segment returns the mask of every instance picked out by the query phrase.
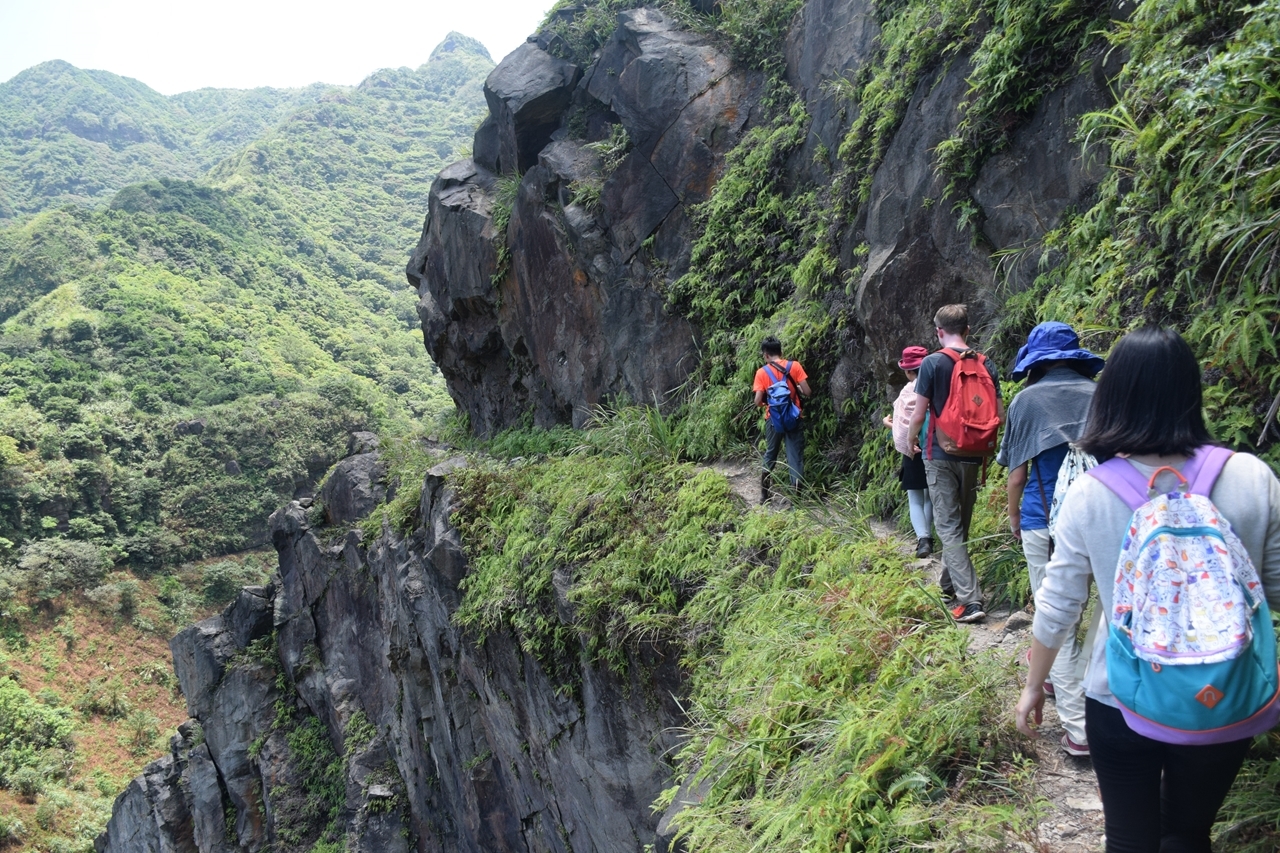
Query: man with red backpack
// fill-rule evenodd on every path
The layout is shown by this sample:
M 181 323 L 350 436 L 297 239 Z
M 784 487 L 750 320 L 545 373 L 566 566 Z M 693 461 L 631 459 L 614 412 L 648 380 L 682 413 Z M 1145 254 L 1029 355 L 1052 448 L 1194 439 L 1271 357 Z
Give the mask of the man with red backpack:
M 951 613 L 958 623 L 978 622 L 986 618 L 976 573 L 967 551 L 968 533 L 978 488 L 982 460 L 995 454 L 997 432 L 1004 413 L 998 390 L 999 380 L 995 367 L 981 354 L 968 347 L 969 324 L 966 304 L 943 305 L 934 316 L 934 324 L 942 349 L 928 356 L 921 364 L 916 384 L 917 399 L 909 433 L 916 438 L 916 451 L 923 452 L 930 499 L 934 509 L 934 523 L 942 544 L 943 570 L 940 581 L 944 596 L 951 599 Z M 924 447 L 920 448 L 921 428 L 925 426 Z
M 783 359 L 781 342 L 773 336 L 764 339 L 761 345 L 761 354 L 764 364 L 755 374 L 753 384 L 755 404 L 765 409 L 766 447 L 764 454 L 761 484 L 761 503 L 767 502 L 771 496 L 771 477 L 781 448 L 784 443 L 792 490 L 798 490 L 803 478 L 803 459 L 804 437 L 799 396 L 810 396 L 810 388 L 803 366 L 797 361 Z

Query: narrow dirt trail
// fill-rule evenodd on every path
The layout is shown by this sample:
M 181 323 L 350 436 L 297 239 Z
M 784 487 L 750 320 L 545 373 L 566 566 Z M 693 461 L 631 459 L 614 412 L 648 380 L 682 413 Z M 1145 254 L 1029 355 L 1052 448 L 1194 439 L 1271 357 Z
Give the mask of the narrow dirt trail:
M 1038 826 L 1039 853 L 1100 853 L 1105 847 L 1103 814 L 1090 759 L 1073 757 L 1063 751 L 1059 742 L 1064 733 L 1051 698 L 1046 703 L 1039 737 L 1032 745 L 1038 764 L 1034 779 L 1037 794 L 1046 801 L 1047 809 Z M 970 632 L 970 648 L 973 652 L 998 655 L 1005 661 L 1021 662 L 1031 643 L 1031 615 L 1025 611 L 1012 612 L 1004 608 L 989 610 L 985 622 L 961 626 Z M 872 530 L 880 540 L 911 554 L 915 545 L 889 524 L 872 522 Z M 936 584 L 943 569 L 937 555 L 913 563 Z M 1009 695 L 1010 717 L 1017 695 Z
M 1063 734 L 1053 701 L 1046 702 L 1041 737 L 1032 745 L 1039 765 L 1034 778 L 1037 794 L 1047 802 L 1047 809 L 1039 824 L 1038 849 L 1026 845 L 1028 853 L 1099 853 L 1105 848 L 1102 809 L 1090 760 L 1067 755 L 1058 744 Z M 970 649 L 975 652 L 1002 656 L 1005 661 L 1021 661 L 1031 643 L 1031 616 L 1022 610 L 1012 614 L 1008 609 L 989 611 L 984 623 L 963 626 L 971 634 Z M 750 506 L 760 506 L 759 468 L 752 463 L 722 460 L 707 467 L 726 477 L 732 489 Z M 872 532 L 889 547 L 897 548 L 907 556 L 914 551 L 914 541 L 909 541 L 890 524 L 872 521 Z M 941 561 L 936 556 L 912 562 L 935 583 L 941 572 Z M 788 506 L 785 498 L 775 497 L 770 502 L 771 509 L 780 510 Z M 1010 710 L 1017 696 L 1010 695 Z

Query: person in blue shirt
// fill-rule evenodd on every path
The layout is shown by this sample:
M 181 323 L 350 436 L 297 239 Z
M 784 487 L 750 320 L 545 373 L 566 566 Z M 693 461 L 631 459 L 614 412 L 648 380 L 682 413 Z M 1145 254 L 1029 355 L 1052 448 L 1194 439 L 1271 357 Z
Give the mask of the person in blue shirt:
M 1052 321 L 1039 324 L 1031 331 L 1026 344 L 1019 351 L 1011 378 L 1026 381 L 1026 387 L 1015 396 L 1009 407 L 1004 435 L 996 461 L 1009 469 L 1007 491 L 1009 519 L 1013 535 L 1021 541 L 1028 568 L 1033 596 L 1041 583 L 1051 551 L 1049 517 L 1059 470 L 1071 446 L 1084 432 L 1090 406 L 1096 386 L 1093 380 L 1105 364 L 1102 358 L 1081 347 L 1076 332 L 1064 323 Z M 1089 754 L 1085 723 L 1085 695 L 1077 661 L 1082 649 L 1070 642 L 1057 658 L 1044 692 L 1054 697 L 1065 733 L 1060 743 L 1070 755 L 1085 756 Z

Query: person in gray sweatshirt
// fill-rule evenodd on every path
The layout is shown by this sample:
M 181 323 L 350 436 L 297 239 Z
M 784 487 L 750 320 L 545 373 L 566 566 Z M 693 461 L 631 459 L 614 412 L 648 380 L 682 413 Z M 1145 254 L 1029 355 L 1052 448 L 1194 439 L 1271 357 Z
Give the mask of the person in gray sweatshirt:
M 1064 322 L 1048 321 L 1033 327 L 1024 346 L 1019 350 L 1012 374 L 1014 380 L 1026 379 L 1026 387 L 1015 396 L 1009 407 L 1004 433 L 996 461 L 1010 470 L 1007 487 L 1009 521 L 1013 535 L 1021 541 L 1030 577 L 1030 588 L 1033 596 L 1040 586 L 1051 551 L 1049 518 L 1060 467 L 1067 455 L 1070 443 L 1079 439 L 1083 433 L 1096 386 L 1092 379 L 1104 367 L 1104 359 L 1081 347 L 1076 332 Z M 1061 744 L 1066 753 L 1080 757 L 1089 755 L 1085 721 L 1085 695 L 1077 664 L 1082 646 L 1073 640 L 1065 644 L 1053 666 L 1045 691 L 1054 697 L 1064 732 Z
M 1212 744 L 1174 744 L 1151 738 L 1131 730 L 1109 687 L 1105 643 L 1096 643 L 1085 678 L 1087 736 L 1103 802 L 1108 853 L 1210 850 L 1210 828 L 1241 766 L 1252 738 Z M 1203 420 L 1200 366 L 1187 343 L 1173 330 L 1145 327 L 1126 336 L 1112 351 L 1095 393 L 1080 447 L 1103 462 L 1121 456 L 1148 480 L 1166 465 L 1180 471 L 1197 449 L 1213 442 Z M 1060 649 L 1070 639 L 1087 599 L 1090 580 L 1096 581 L 1103 613 L 1112 614 L 1116 566 L 1133 514 L 1128 504 L 1096 477 L 1081 476 L 1071 485 L 1061 504 L 1055 532 L 1056 547 L 1037 593 L 1030 672 L 1014 710 L 1017 729 L 1028 735 L 1042 719 L 1043 683 Z M 1280 607 L 1280 482 L 1267 464 L 1251 454 L 1235 453 L 1225 463 L 1208 496 L 1241 542 L 1255 568 L 1270 607 Z M 1163 471 L 1157 484 L 1175 482 L 1172 473 Z

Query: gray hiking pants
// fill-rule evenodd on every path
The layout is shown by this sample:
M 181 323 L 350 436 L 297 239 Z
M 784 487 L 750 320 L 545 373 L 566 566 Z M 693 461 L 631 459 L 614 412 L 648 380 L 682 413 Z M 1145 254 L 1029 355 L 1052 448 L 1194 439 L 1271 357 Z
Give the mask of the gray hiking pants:
M 1084 665 L 1088 658 L 1078 637 L 1079 622 L 1077 622 L 1067 641 L 1061 648 L 1050 672 L 1049 679 L 1054 687 L 1054 699 L 1060 721 L 1073 742 L 1083 745 L 1088 743 L 1085 725 L 1085 694 L 1083 684 Z M 1045 576 L 1045 570 L 1049 557 L 1049 533 L 1047 529 L 1022 530 L 1022 545 L 1029 572 L 1031 591 L 1034 596 Z
M 964 605 L 982 601 L 975 570 L 967 552 L 967 539 L 978 487 L 981 464 L 926 459 L 924 463 L 930 498 L 934 512 L 934 525 L 941 541 L 943 570 L 941 584 L 944 590 L 952 590 L 958 603 Z

